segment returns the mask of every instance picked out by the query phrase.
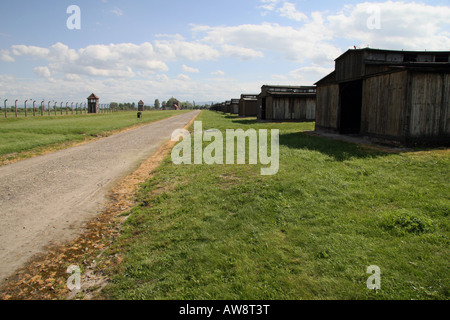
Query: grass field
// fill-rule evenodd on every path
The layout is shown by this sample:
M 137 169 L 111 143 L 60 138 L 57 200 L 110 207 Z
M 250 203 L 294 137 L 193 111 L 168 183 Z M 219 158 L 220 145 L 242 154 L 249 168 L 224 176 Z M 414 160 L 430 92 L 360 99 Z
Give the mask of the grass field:
M 135 112 L 122 112 L 105 114 L 89 115 L 70 115 L 58 116 L 7 118 L 0 118 L 0 164 L 16 159 L 26 157 L 44 152 L 49 149 L 59 149 L 69 146 L 73 143 L 109 135 L 121 129 L 144 123 L 148 123 L 172 116 L 185 111 L 160 111 L 156 112 L 144 112 L 142 121 L 138 120 Z
M 261 176 L 259 165 L 173 165 L 168 157 L 150 181 L 143 185 L 138 195 L 139 205 L 135 207 L 125 225 L 121 236 L 109 253 L 123 256 L 123 262 L 108 269 L 113 281 L 102 294 L 107 299 L 288 299 L 449 299 L 449 273 L 450 154 L 448 150 L 394 154 L 370 150 L 348 143 L 310 136 L 302 132 L 315 126 L 310 123 L 269 124 L 203 111 L 197 120 L 202 120 L 205 129 L 280 129 L 280 170 L 276 176 Z M 373 264 L 381 268 L 381 290 L 367 290 L 367 268 Z

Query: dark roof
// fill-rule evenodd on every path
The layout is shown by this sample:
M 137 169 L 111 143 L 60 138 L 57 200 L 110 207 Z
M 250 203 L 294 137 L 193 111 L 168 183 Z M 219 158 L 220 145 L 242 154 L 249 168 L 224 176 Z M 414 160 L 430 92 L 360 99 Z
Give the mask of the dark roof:
M 279 85 L 263 85 L 262 88 L 266 88 L 283 89 L 305 89 L 314 88 L 314 86 L 297 86 Z
M 334 71 L 332 72 L 320 80 L 316 83 L 315 84 L 315 85 L 319 85 L 333 83 L 336 81 L 336 71 Z
M 267 89 L 267 93 L 272 94 L 301 94 L 316 93 L 316 87 L 314 86 L 265 86 Z
M 260 94 L 241 94 L 241 99 L 257 99 L 257 96 Z
M 446 54 L 450 55 L 450 51 L 415 51 L 395 50 L 383 49 L 365 48 L 362 48 L 358 49 L 350 49 L 345 52 L 335 59 L 335 61 L 338 60 L 349 53 L 360 52 L 368 52 L 384 54 L 412 54 L 433 55 L 439 55 Z
M 101 98 L 97 97 L 93 92 L 87 99 L 95 99 L 99 100 Z

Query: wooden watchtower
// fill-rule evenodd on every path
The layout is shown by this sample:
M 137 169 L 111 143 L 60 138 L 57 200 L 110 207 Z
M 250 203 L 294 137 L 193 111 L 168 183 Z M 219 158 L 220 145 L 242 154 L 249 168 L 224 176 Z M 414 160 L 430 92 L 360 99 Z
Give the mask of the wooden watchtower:
M 98 97 L 93 93 L 87 98 L 88 100 L 88 113 L 91 114 L 97 114 L 99 110 L 99 97 Z

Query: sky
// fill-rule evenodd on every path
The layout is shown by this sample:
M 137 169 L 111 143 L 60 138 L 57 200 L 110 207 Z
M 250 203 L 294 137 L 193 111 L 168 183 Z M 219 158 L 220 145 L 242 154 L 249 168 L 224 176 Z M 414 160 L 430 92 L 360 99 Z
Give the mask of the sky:
M 259 94 L 262 85 L 312 85 L 334 69 L 334 60 L 348 49 L 366 47 L 397 50 L 423 50 L 450 51 L 450 0 L 398 1 L 264 0 L 69 0 L 0 0 L 0 102 L 19 100 L 19 106 L 25 100 L 69 102 L 84 102 L 92 92 L 100 97 L 100 103 L 144 101 L 148 105 L 153 105 L 155 99 L 165 101 L 172 97 L 182 101 L 194 101 L 198 104 L 224 101 L 239 98 L 241 94 Z

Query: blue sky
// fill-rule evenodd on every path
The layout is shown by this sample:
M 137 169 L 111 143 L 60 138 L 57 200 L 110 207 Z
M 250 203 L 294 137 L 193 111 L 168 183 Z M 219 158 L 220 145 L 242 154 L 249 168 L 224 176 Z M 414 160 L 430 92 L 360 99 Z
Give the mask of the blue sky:
M 86 0 L 82 1 L 48 0 L 3 0 L 0 4 L 0 99 L 42 99 L 63 101 L 82 101 L 93 91 L 105 102 L 137 101 L 141 99 L 150 105 L 157 98 L 163 101 L 173 96 L 184 101 L 222 101 L 240 97 L 240 93 L 259 93 L 261 86 L 267 84 L 311 85 L 333 70 L 335 58 L 353 46 L 406 50 L 450 50 L 450 0 L 408 1 L 244 0 L 166 0 L 162 1 Z M 68 30 L 66 22 L 70 15 L 66 11 L 71 4 L 80 7 L 81 30 Z

